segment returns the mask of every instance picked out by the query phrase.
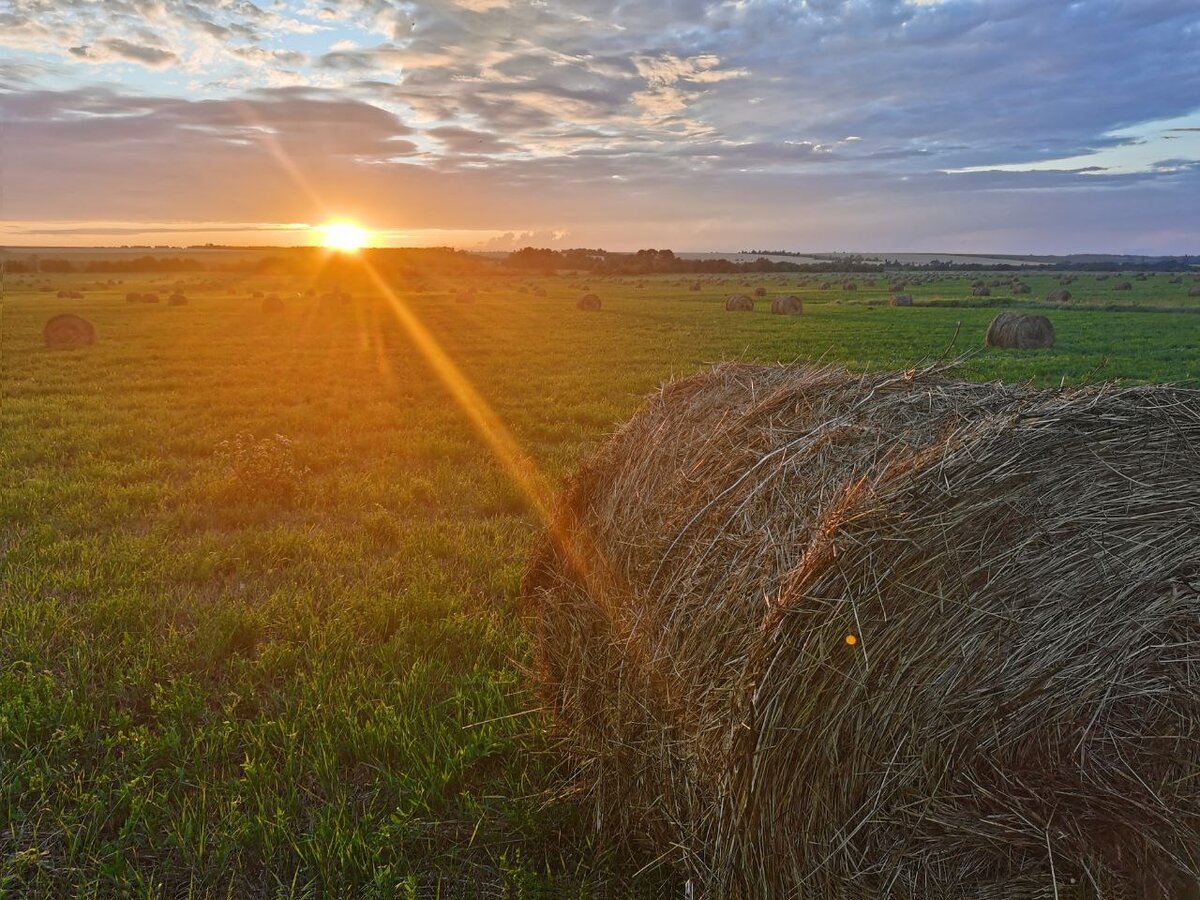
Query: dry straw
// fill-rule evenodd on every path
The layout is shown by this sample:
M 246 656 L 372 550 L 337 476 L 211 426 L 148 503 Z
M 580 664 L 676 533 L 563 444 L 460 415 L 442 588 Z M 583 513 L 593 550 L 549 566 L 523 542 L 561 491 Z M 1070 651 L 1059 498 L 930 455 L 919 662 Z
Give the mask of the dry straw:
M 523 583 L 541 686 L 574 767 L 572 780 L 601 833 L 676 865 L 715 896 L 832 898 L 1050 897 L 1107 896 L 1196 873 L 1200 834 L 1200 393 L 1171 387 L 1101 388 L 1056 392 L 954 382 L 930 372 L 858 376 L 836 369 L 728 364 L 665 387 L 586 465 L 569 488 Z

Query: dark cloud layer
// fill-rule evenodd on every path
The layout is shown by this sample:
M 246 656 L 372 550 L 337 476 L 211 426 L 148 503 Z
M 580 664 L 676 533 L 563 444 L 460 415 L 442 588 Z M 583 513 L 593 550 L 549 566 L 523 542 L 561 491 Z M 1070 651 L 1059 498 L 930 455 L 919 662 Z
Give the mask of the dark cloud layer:
M 10 218 L 257 222 L 308 221 L 331 212 L 361 215 L 376 226 L 558 234 L 566 242 L 671 244 L 683 248 L 744 245 L 1043 250 L 1196 250 L 1200 111 L 1200 9 L 1193 0 L 744 0 L 729 2 L 466 0 L 296 0 L 257 5 L 224 0 L 0 0 L 0 108 L 9 124 Z

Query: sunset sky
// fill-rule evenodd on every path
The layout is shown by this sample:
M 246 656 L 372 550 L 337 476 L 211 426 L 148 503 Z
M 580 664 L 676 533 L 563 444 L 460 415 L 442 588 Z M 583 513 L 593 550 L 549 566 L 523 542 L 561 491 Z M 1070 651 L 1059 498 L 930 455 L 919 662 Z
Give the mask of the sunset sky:
M 1200 4 L 1195 0 L 637 0 L 335 0 L 0 0 L 0 106 L 3 162 L 0 243 L 28 245 L 159 243 L 305 244 L 312 225 L 342 215 L 379 230 L 381 244 L 511 248 L 527 244 L 610 248 L 865 250 L 1051 253 L 1077 252 L 1200 253 Z

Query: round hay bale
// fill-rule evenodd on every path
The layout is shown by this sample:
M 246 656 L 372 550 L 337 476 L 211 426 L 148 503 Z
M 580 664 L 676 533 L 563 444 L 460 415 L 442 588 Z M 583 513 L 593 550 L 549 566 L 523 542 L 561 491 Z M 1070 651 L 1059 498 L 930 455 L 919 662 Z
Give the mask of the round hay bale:
M 66 350 L 77 349 L 94 344 L 96 339 L 96 330 L 91 322 L 75 314 L 60 314 L 49 319 L 43 329 L 43 338 L 47 348 L 57 350 Z
M 1054 302 L 1067 302 L 1071 300 L 1072 296 L 1071 292 L 1065 289 L 1049 291 L 1046 300 Z
M 1118 282 L 1113 285 L 1113 291 L 1131 291 L 1133 286 L 1131 282 L 1126 281 L 1124 282 Z
M 1055 328 L 1046 316 L 1004 312 L 996 316 L 987 328 L 984 341 L 985 345 L 991 347 L 1017 349 L 1037 349 L 1053 347 L 1055 342 Z
M 599 311 L 601 308 L 601 300 L 595 293 L 586 293 L 580 297 L 576 304 L 578 309 L 586 311 Z
M 761 298 L 766 296 L 767 294 L 765 287 L 760 286 L 755 288 L 753 293 L 755 298 Z
M 739 294 L 735 294 L 726 299 L 725 306 L 726 311 L 737 312 L 751 312 L 754 308 L 754 302 L 752 298 L 746 295 Z
M 156 293 L 150 292 L 141 294 L 141 302 L 151 304 L 156 304 L 160 302 L 160 296 Z
M 1196 690 L 1200 629 L 1200 393 L 1164 386 L 1048 391 L 950 382 L 929 373 L 854 375 L 841 370 L 727 365 L 665 387 L 578 473 L 523 579 L 523 604 L 535 638 L 535 672 L 589 818 L 605 836 L 629 842 L 648 859 L 668 858 L 712 896 L 901 898 L 1050 897 L 1073 882 L 1129 890 L 1136 880 L 1200 868 L 1200 710 Z
M 1193 287 L 1189 289 L 1188 294 L 1189 297 L 1200 297 L 1200 287 Z
M 857 291 L 857 284 L 852 281 L 848 281 L 843 284 L 843 290 L 848 291 Z
M 976 297 L 991 297 L 991 291 L 989 287 L 985 286 L 980 286 L 973 289 L 972 294 Z
M 175 292 L 168 297 L 168 305 L 173 306 L 181 306 L 189 304 L 188 298 L 182 292 Z
M 894 293 L 889 298 L 889 305 L 894 307 L 907 306 L 912 306 L 914 301 L 912 294 L 902 293 Z
M 261 305 L 261 309 L 264 314 L 272 315 L 284 312 L 285 308 L 284 301 L 276 294 L 270 294 L 263 298 Z
M 798 316 L 803 314 L 803 304 L 801 299 L 794 295 L 787 295 L 774 298 L 771 305 L 771 313 L 778 315 L 787 315 Z
M 126 302 L 133 303 L 138 303 L 143 302 L 143 294 L 140 292 L 128 292 L 126 295 Z
M 1025 283 L 1019 282 L 1014 282 L 1011 287 L 1011 292 L 1016 295 L 1026 295 L 1031 293 L 1031 287 Z

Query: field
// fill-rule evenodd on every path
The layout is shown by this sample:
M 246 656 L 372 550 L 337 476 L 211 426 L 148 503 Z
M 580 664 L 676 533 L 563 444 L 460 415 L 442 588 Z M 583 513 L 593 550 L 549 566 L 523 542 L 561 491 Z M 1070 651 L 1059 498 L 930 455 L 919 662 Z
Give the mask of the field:
M 231 279 L 203 292 L 187 288 L 188 306 L 125 303 L 126 290 L 170 291 L 174 278 L 134 279 L 98 290 L 93 276 L 26 276 L 4 300 L 0 383 L 0 816 L 0 896 L 405 896 L 434 880 L 507 882 L 531 889 L 558 880 L 587 882 L 649 861 L 613 859 L 593 844 L 558 785 L 555 751 L 522 668 L 529 652 L 517 611 L 519 579 L 539 518 L 385 300 L 361 291 L 339 309 L 321 308 L 302 285 L 277 278 Z M 1050 310 L 1059 341 L 1050 352 L 981 351 L 982 333 L 1006 294 L 964 304 L 972 277 L 913 286 L 916 307 L 889 308 L 886 288 L 819 291 L 812 276 L 705 277 L 693 292 L 690 278 L 499 277 L 476 280 L 474 302 L 454 303 L 460 282 L 399 294 L 551 483 L 557 484 L 663 380 L 723 359 L 837 362 L 859 370 L 904 367 L 970 350 L 961 375 L 1056 386 L 1097 380 L 1184 381 L 1200 376 L 1200 300 L 1161 273 L 1121 293 L 1085 274 L 1069 287 L 1076 299 Z M 43 322 L 66 310 L 94 321 L 99 343 L 81 351 L 51 353 L 40 343 Z M 722 299 L 759 286 L 805 298 L 802 318 L 771 316 L 761 298 L 752 314 L 726 314 Z M 1027 302 L 1042 305 L 1056 278 L 1030 273 Z M 266 317 L 252 291 L 281 293 L 287 310 Z M 585 284 L 604 301 L 597 314 L 574 309 Z M 55 299 L 59 289 L 81 289 L 84 299 Z

